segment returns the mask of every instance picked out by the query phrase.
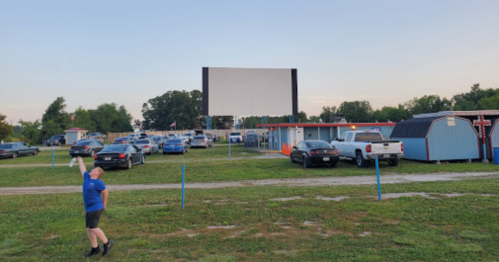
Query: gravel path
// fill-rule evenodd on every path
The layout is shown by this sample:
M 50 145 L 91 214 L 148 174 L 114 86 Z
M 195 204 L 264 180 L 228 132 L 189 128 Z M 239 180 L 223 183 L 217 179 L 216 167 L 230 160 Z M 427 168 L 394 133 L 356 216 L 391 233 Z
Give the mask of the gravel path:
M 242 187 L 261 186 L 333 186 L 356 185 L 367 185 L 376 184 L 376 176 L 351 176 L 349 177 L 330 177 L 308 178 L 284 179 L 248 180 L 242 181 L 202 183 L 186 183 L 185 189 L 203 189 L 226 188 Z M 499 173 L 495 172 L 482 172 L 478 173 L 452 173 L 430 174 L 391 175 L 381 176 L 381 183 L 385 184 L 406 183 L 432 181 L 457 181 L 467 179 L 499 178 Z M 44 187 L 0 187 L 0 195 L 15 195 L 38 194 L 50 194 L 73 193 L 83 192 L 81 186 L 48 186 Z M 181 184 L 177 183 L 175 184 L 145 184 L 123 185 L 107 185 L 108 189 L 112 191 L 147 190 L 156 189 L 177 189 L 181 188 Z

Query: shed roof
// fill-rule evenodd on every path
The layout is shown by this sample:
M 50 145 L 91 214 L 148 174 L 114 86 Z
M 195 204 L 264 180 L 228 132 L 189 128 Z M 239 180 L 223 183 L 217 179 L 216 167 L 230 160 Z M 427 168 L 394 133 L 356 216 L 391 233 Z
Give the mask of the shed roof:
M 434 120 L 442 118 L 443 117 L 430 117 L 426 118 L 416 118 L 410 119 L 403 121 L 397 123 L 392 132 L 391 137 L 394 138 L 425 138 Z
M 499 116 L 499 110 L 477 110 L 475 111 L 442 111 L 435 113 L 430 113 L 415 115 L 412 117 L 417 118 L 438 117 L 438 116 L 442 117 L 443 116 L 473 116 L 486 115 Z
M 81 128 L 79 128 L 75 127 L 77 128 L 73 128 L 66 130 L 64 131 L 66 132 L 87 132 L 89 131 Z

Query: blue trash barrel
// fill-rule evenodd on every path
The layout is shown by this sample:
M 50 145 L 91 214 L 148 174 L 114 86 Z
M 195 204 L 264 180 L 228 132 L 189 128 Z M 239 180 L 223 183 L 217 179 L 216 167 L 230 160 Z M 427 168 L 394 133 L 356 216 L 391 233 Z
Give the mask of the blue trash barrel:
M 499 165 L 499 148 L 495 148 L 493 149 L 494 155 L 494 164 Z

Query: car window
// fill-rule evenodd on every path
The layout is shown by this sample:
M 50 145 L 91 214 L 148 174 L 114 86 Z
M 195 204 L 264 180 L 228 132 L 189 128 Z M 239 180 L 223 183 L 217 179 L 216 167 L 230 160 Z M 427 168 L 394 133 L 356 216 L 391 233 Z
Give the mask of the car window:
M 121 152 L 126 150 L 127 149 L 127 145 L 110 145 L 106 147 L 100 152 L 117 152 L 115 151 Z
M 138 140 L 134 143 L 137 144 L 149 144 L 149 140 L 145 139 L 140 139 L 142 140 Z
M 91 143 L 91 141 L 78 141 L 76 144 L 76 146 L 81 146 L 90 145 Z
M 355 141 L 370 141 L 383 140 L 383 139 L 379 133 L 373 133 L 368 132 L 364 133 L 357 133 L 356 138 L 355 136 Z
M 327 143 L 323 141 L 314 141 L 310 142 L 311 141 L 307 142 L 307 146 L 310 148 L 320 148 L 324 147 L 327 148 L 331 148 L 332 146 Z
M 346 142 L 350 142 L 352 138 L 353 134 L 354 133 L 348 133 L 348 134 L 345 140 Z
M 12 144 L 0 144 L 0 149 L 8 149 L 12 148 Z
M 231 131 L 230 136 L 239 136 L 242 134 L 239 132 L 232 132 Z
M 303 147 L 304 142 L 299 142 L 296 147 L 299 149 L 302 149 Z

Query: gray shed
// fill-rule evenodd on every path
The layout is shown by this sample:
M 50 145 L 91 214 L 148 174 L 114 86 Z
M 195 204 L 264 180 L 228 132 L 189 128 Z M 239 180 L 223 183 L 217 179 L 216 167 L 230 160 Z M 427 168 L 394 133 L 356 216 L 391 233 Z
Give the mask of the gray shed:
M 478 134 L 470 120 L 463 118 L 452 116 L 438 117 L 416 118 L 403 121 L 396 124 L 391 135 L 391 139 L 403 141 L 404 150 L 404 158 L 408 159 L 426 161 L 458 160 L 469 160 L 481 158 L 479 139 Z

